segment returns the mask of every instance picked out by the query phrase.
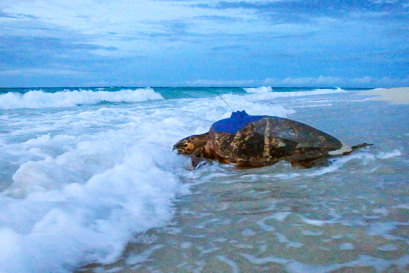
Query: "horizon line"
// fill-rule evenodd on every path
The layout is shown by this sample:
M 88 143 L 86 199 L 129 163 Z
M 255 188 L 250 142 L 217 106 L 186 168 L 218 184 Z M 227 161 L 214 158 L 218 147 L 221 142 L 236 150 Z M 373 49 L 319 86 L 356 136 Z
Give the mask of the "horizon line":
M 11 87 L 4 86 L 0 86 L 0 89 L 17 89 L 40 88 L 153 88 L 151 89 L 158 88 L 258 88 L 262 87 L 281 88 L 318 88 L 322 89 L 327 88 L 335 89 L 339 88 L 344 89 L 344 88 L 351 89 L 363 89 L 386 88 L 398 88 L 403 86 L 385 87 L 369 87 L 347 86 L 311 86 L 276 86 L 268 85 L 246 86 L 222 86 L 224 85 L 216 86 L 202 86 L 196 85 L 198 86 L 186 85 L 176 85 L 174 86 L 170 85 L 148 86 L 150 85 L 142 86 L 113 85 L 112 86 L 104 85 L 99 86 L 93 85 L 82 85 L 84 86 L 78 85 L 80 86 L 9 86 Z

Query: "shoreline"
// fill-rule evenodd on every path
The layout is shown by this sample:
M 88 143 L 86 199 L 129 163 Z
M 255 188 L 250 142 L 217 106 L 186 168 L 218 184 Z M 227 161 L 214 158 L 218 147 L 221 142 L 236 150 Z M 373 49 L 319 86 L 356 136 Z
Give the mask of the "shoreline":
M 359 94 L 362 95 L 368 95 L 375 96 L 367 99 L 371 100 L 382 101 L 388 102 L 392 104 L 409 104 L 409 87 L 400 87 L 398 88 L 384 88 L 376 89 L 365 91 L 360 92 Z

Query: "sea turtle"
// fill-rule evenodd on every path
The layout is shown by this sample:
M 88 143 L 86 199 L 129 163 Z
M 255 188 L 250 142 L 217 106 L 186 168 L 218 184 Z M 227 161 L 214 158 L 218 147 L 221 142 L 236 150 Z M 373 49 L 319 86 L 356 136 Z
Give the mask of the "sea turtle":
M 293 167 L 310 167 L 315 165 L 320 159 L 343 155 L 351 153 L 355 149 L 369 145 L 365 143 L 351 147 L 332 136 L 308 125 L 289 119 L 272 116 L 252 116 L 243 111 L 232 112 L 232 117 L 215 122 L 211 127 L 208 133 L 190 136 L 181 140 L 174 145 L 179 154 L 190 155 L 193 167 L 197 167 L 208 160 L 217 160 L 223 163 L 231 163 L 239 167 L 260 167 L 274 164 L 281 160 L 289 161 Z

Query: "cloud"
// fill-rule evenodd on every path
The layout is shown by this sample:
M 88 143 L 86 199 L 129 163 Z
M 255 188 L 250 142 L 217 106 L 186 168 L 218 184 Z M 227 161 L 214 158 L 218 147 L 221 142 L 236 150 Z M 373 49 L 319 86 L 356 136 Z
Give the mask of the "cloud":
M 222 1 L 209 3 L 208 1 L 201 1 L 202 3 L 193 4 L 203 8 L 224 9 L 246 9 L 257 10 L 263 12 L 276 12 L 282 10 L 295 10 L 298 12 L 312 14 L 333 14 L 356 10 L 379 11 L 383 11 L 386 9 L 398 9 L 406 3 L 396 0 L 385 0 L 347 1 L 337 0 L 324 3 L 320 0 L 301 1 L 295 0 L 257 1 L 241 0 L 243 1 L 227 1 Z
M 16 17 L 4 12 L 1 10 L 0 11 L 0 18 L 16 18 Z
M 10 70 L 0 71 L 0 74 L 5 75 L 56 75 L 78 75 L 80 71 L 70 70 L 55 69 L 39 68 L 24 68 L 26 69 L 22 69 Z
M 315 77 L 289 77 L 281 79 L 271 78 L 267 78 L 263 80 L 214 80 L 204 79 L 184 82 L 182 85 L 193 86 L 203 86 L 218 87 L 222 86 L 227 87 L 246 87 L 263 86 L 265 85 L 277 87 L 388 87 L 409 86 L 409 78 L 392 78 L 386 77 L 378 78 L 374 78 L 370 76 L 366 76 L 355 78 L 325 76 L 321 76 Z
M 246 48 L 242 45 L 224 45 L 222 46 L 218 46 L 212 47 L 212 50 L 215 51 L 222 51 L 233 50 Z
M 299 77 L 297 78 L 289 77 L 282 79 L 267 78 L 261 83 L 265 85 L 278 86 L 285 86 L 316 87 L 382 87 L 401 86 L 405 86 L 409 85 L 409 78 L 392 78 L 386 77 L 376 78 L 369 76 L 358 77 L 356 78 L 341 77 L 323 76 L 322 75 L 317 77 Z
M 194 86 L 213 86 L 211 87 L 220 86 L 228 87 L 241 86 L 251 86 L 258 82 L 257 81 L 251 80 L 214 80 L 198 79 L 200 80 L 188 81 L 185 82 L 181 85 Z
M 202 8 L 221 10 L 246 10 L 250 12 L 255 12 L 274 23 L 288 23 L 315 24 L 317 18 L 330 18 L 344 21 L 352 18 L 353 14 L 359 14 L 364 17 L 379 20 L 383 18 L 394 18 L 402 16 L 402 19 L 408 19 L 408 13 L 402 10 L 408 5 L 404 1 L 386 0 L 344 1 L 340 0 L 323 2 L 320 0 L 300 1 L 296 0 L 258 1 L 243 0 L 241 1 L 221 1 L 209 3 L 209 2 L 193 4 Z
M 105 51 L 111 52 L 118 49 L 114 47 L 106 47 L 89 42 L 64 39 L 50 37 L 10 36 L 3 36 L 0 42 L 0 68 L 5 71 L 19 71 L 23 68 L 40 69 L 53 69 L 57 66 L 57 70 L 71 68 L 75 67 L 76 70 L 84 70 L 78 66 L 78 62 L 82 62 L 92 60 L 97 61 L 99 57 L 97 53 Z
M 167 85 L 189 83 L 197 85 L 218 85 L 263 84 L 263 79 L 273 75 L 278 84 L 342 84 L 345 79 L 362 78 L 367 75 L 375 79 L 387 76 L 391 79 L 404 78 L 407 73 L 407 49 L 409 30 L 405 27 L 409 22 L 409 14 L 402 1 L 344 1 L 338 0 L 323 4 L 317 0 L 307 1 L 273 1 L 253 0 L 235 1 L 181 0 L 177 1 L 151 0 L 130 1 L 126 0 L 111 1 L 81 0 L 64 1 L 32 0 L 0 1 L 0 71 L 23 71 L 27 69 L 52 69 L 64 71 L 82 71 L 92 78 L 88 81 L 128 83 L 134 81 Z M 68 75 L 63 80 L 71 83 L 74 78 Z M 357 84 L 372 84 L 371 81 L 363 82 L 356 81 Z M 332 78 L 318 75 L 341 75 Z M 14 81 L 18 82 L 18 73 L 14 73 Z M 209 81 L 194 79 L 217 79 Z M 3 82 L 10 79 L 4 77 Z

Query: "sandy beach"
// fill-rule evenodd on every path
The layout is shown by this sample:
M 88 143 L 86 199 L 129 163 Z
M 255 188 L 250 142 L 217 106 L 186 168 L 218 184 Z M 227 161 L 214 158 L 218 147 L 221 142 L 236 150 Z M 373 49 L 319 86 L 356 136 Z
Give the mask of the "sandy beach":
M 393 104 L 409 104 L 409 87 L 400 87 L 398 88 L 380 89 L 376 89 L 362 92 L 359 94 L 368 95 L 374 95 L 375 97 L 369 99 L 374 100 L 386 101 Z

